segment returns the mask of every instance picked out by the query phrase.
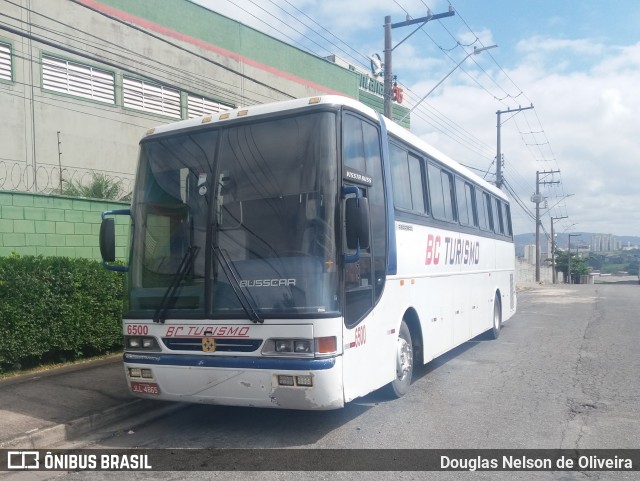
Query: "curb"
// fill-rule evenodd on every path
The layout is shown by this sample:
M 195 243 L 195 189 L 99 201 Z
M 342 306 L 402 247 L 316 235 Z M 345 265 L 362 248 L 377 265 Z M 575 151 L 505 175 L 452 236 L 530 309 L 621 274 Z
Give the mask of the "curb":
M 140 399 L 123 404 L 62 424 L 56 425 L 42 429 L 36 429 L 13 438 L 0 444 L 0 448 L 4 449 L 11 448 L 46 449 L 58 444 L 71 440 L 97 429 L 126 420 L 135 416 L 135 424 L 140 425 L 184 408 L 188 404 L 171 402 L 151 401 Z
M 121 362 L 123 357 L 123 353 L 116 353 L 100 359 L 91 359 L 60 366 L 50 369 L 19 374 L 4 379 L 0 379 L 0 387 L 11 386 L 9 385 L 24 383 L 31 381 L 35 381 L 44 378 L 52 377 L 81 370 L 89 369 L 103 366 L 112 363 Z
M 14 448 L 35 449 L 46 449 L 62 443 L 75 440 L 82 436 L 104 427 L 131 419 L 133 425 L 140 425 L 149 422 L 183 408 L 189 404 L 183 403 L 142 399 L 134 399 L 67 422 L 36 429 L 15 435 L 12 439 L 0 440 L 0 449 Z M 103 358 L 65 365 L 48 370 L 17 375 L 0 381 L 0 389 L 13 385 L 37 381 L 41 379 L 67 374 L 77 371 L 97 368 L 109 364 L 122 362 L 122 353 L 116 353 Z

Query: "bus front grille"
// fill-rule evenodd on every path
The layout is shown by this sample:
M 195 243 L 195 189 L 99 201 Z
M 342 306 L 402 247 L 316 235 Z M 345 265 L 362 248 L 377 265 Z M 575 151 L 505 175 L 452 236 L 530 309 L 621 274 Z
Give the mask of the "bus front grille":
M 235 339 L 215 338 L 215 352 L 255 352 L 262 344 L 262 339 Z M 193 338 L 162 338 L 162 341 L 167 348 L 171 350 L 184 351 L 203 351 L 203 337 L 195 337 Z

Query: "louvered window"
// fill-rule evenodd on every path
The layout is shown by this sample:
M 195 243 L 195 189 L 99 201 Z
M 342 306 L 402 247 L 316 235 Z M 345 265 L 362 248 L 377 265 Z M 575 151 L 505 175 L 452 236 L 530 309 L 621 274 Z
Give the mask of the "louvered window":
M 158 84 L 150 83 L 145 81 L 124 77 L 123 80 L 123 96 L 124 106 L 130 108 L 167 116 L 175 118 L 181 118 L 180 91 Z
M 0 80 L 12 81 L 12 74 L 11 51 L 9 45 L 0 43 Z
M 188 118 L 192 118 L 214 113 L 218 113 L 224 111 L 231 110 L 232 106 L 225 105 L 200 96 L 189 94 L 188 97 Z
M 114 74 L 110 72 L 52 57 L 43 56 L 42 60 L 43 78 L 43 88 L 54 91 L 111 104 L 115 104 L 115 97 Z

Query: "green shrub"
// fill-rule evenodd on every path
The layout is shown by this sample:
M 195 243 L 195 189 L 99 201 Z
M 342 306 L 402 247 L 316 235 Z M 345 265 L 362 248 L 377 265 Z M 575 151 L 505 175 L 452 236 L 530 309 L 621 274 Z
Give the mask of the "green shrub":
M 121 318 L 125 275 L 103 269 L 101 263 L 91 260 L 60 257 L 24 256 L 13 255 L 9 257 L 0 257 L 0 367 L 18 363 L 29 365 L 50 361 L 60 361 L 105 353 L 122 347 Z

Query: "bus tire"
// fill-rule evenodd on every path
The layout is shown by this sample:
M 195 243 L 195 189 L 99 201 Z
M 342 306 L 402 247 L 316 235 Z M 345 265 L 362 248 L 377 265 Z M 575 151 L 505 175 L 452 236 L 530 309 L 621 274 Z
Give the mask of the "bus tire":
M 401 324 L 397 340 L 397 346 L 395 360 L 395 364 L 396 378 L 386 386 L 386 392 L 394 399 L 399 398 L 406 394 L 411 383 L 413 371 L 413 360 L 414 351 L 410 331 L 404 319 Z
M 494 302 L 494 306 L 492 323 L 492 327 L 489 331 L 489 338 L 493 340 L 498 339 L 502 325 L 502 315 L 501 304 L 500 299 L 498 294 L 496 293 Z

